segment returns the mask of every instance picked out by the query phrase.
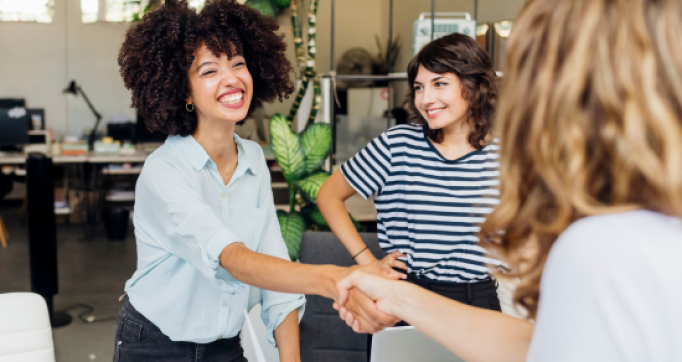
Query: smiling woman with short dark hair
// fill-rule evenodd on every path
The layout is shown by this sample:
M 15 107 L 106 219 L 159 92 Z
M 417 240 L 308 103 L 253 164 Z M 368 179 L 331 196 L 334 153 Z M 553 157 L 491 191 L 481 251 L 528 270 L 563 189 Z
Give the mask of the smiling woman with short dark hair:
M 377 265 L 389 269 L 396 267 L 406 270 L 408 281 L 446 297 L 479 307 L 499 311 L 501 307 L 489 267 L 501 265 L 479 245 L 477 235 L 480 225 L 498 202 L 498 174 L 497 145 L 492 138 L 492 126 L 497 97 L 497 80 L 489 56 L 471 37 L 461 34 L 451 34 L 427 44 L 408 64 L 408 82 L 412 88 L 404 101 L 411 123 L 391 128 L 375 139 L 348 161 L 326 181 L 317 196 L 318 205 L 332 230 L 359 264 Z M 356 193 L 365 198 L 373 197 L 377 212 L 377 223 L 380 245 L 389 255 L 382 260 L 375 259 L 356 232 L 347 213 L 344 201 Z

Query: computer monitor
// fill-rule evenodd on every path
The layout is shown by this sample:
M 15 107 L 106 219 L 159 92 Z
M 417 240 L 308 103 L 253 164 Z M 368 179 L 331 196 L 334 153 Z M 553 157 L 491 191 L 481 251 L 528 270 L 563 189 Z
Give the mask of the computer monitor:
M 17 108 L 17 107 L 21 108 L 25 108 L 25 101 L 26 100 L 22 99 L 0 98 L 0 109 L 6 109 Z
M 138 113 L 135 131 L 135 143 L 162 143 L 166 141 L 167 136 L 159 132 L 152 133 L 148 130 L 145 123 L 144 117 Z
M 28 114 L 24 108 L 14 108 L 10 109 L 0 109 L 0 146 L 11 146 L 24 145 L 28 143 Z

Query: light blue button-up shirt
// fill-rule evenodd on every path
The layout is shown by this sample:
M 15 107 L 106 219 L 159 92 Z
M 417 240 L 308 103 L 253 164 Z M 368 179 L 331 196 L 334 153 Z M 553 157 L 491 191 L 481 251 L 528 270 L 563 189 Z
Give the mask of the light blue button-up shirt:
M 138 257 L 137 270 L 124 287 L 133 306 L 172 340 L 205 343 L 235 336 L 240 332 L 244 322 L 243 310 L 262 302 L 262 318 L 268 330 L 268 340 L 274 345 L 274 331 L 292 311 L 298 309 L 299 319 L 303 315 L 305 300 L 303 295 L 280 293 L 260 289 L 239 282 L 219 265 L 219 255 L 225 247 L 235 242 L 241 242 L 251 250 L 288 260 L 288 255 L 277 220 L 270 182 L 270 176 L 261 147 L 257 143 L 241 139 L 235 134 L 238 153 L 238 164 L 229 183 L 224 184 L 215 164 L 203 148 L 193 137 L 172 136 L 147 159 L 136 186 L 134 221 Z

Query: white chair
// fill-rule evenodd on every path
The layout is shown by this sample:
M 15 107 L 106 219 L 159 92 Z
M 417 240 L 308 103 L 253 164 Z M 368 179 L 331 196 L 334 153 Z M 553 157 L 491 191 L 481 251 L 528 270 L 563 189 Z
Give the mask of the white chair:
M 0 362 L 55 362 L 52 333 L 47 306 L 43 298 L 35 293 L 9 293 L 0 295 Z

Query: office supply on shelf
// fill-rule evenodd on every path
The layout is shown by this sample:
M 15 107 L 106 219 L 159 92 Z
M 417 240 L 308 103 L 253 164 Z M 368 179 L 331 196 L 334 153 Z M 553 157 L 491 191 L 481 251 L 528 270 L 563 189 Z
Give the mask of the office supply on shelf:
M 95 141 L 94 144 L 94 149 L 93 149 L 95 153 L 107 153 L 111 154 L 114 153 L 118 153 L 120 149 L 120 141 L 116 141 L 111 137 L 107 136 L 100 141 Z
M 464 361 L 442 345 L 424 334 L 411 325 L 406 327 L 392 327 L 373 335 L 372 339 L 371 362 L 411 362 L 415 361 L 426 362 L 464 362 Z
M 76 96 L 80 94 L 86 102 L 88 106 L 95 116 L 96 118 L 96 122 L 88 138 L 88 144 L 90 151 L 93 147 L 94 141 L 96 137 L 98 127 L 102 117 L 95 109 L 91 102 L 82 89 L 76 82 L 72 80 L 67 88 L 64 89 L 62 93 L 68 95 Z
M 28 143 L 28 115 L 25 108 L 14 108 L 8 109 L 0 109 L 0 146 L 11 146 L 24 145 Z
M 29 127 L 30 130 L 44 130 L 46 125 L 45 120 L 45 114 L 44 109 L 35 109 L 29 108 L 28 110 L 27 108 Z

